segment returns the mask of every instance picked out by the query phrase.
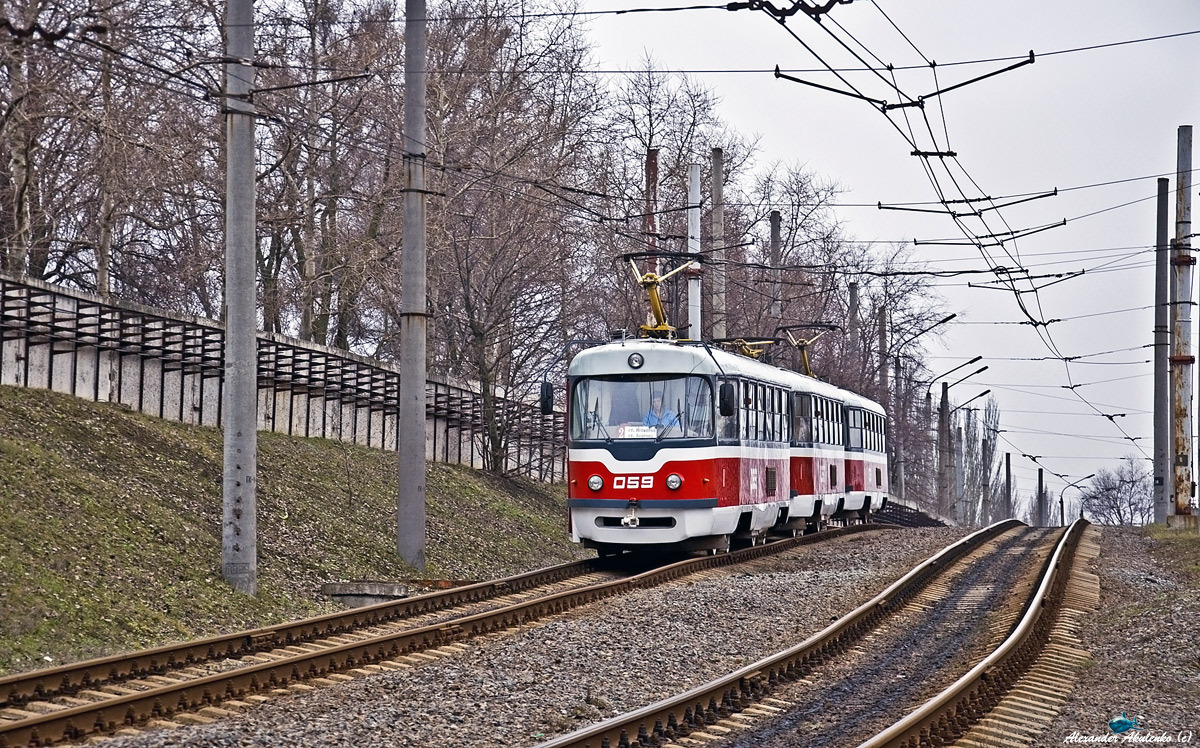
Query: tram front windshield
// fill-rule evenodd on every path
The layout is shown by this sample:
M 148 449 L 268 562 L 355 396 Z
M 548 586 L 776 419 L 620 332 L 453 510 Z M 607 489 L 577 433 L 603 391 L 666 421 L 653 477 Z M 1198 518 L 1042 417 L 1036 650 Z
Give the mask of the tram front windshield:
M 712 386 L 706 378 L 695 376 L 646 375 L 638 377 L 596 377 L 582 378 L 575 383 L 571 401 L 571 438 L 576 439 L 658 439 L 712 438 L 713 434 L 713 409 Z

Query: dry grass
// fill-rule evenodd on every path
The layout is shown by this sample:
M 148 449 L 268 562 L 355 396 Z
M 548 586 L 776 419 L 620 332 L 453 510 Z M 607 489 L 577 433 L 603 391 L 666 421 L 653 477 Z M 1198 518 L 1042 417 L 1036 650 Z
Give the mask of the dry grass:
M 1200 535 L 1194 531 L 1167 527 L 1160 525 L 1150 525 L 1142 530 L 1154 541 L 1151 552 L 1156 561 L 1164 567 L 1178 570 L 1188 585 L 1193 589 L 1200 590 Z
M 219 430 L 162 422 L 109 404 L 95 404 L 45 391 L 0 387 L 0 674 L 313 615 L 334 607 L 318 591 L 324 581 L 426 577 L 465 579 L 489 578 L 556 563 L 581 555 L 565 534 L 565 494 L 561 488 L 492 476 L 453 466 L 431 463 L 427 469 L 427 569 L 419 574 L 401 562 L 395 550 L 396 455 L 319 439 L 301 439 L 266 433 L 259 434 L 259 593 L 255 598 L 233 592 L 220 576 L 221 436 Z

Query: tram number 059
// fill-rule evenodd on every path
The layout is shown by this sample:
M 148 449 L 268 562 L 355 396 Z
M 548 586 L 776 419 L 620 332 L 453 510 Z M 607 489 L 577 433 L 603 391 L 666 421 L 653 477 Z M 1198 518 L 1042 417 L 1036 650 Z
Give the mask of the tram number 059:
M 654 475 L 648 475 L 638 476 L 616 476 L 613 480 L 613 489 L 648 489 L 653 487 Z

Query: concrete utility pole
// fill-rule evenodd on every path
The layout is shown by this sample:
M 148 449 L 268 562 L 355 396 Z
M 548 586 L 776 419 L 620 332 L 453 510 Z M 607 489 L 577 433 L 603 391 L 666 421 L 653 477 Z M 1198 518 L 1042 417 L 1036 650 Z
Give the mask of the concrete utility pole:
M 712 311 L 713 317 L 712 336 L 719 339 L 726 337 L 726 270 L 725 261 L 726 257 L 724 223 L 723 182 L 724 178 L 723 153 L 722 148 L 712 148 L 712 233 L 714 269 L 713 274 L 713 292 Z
M 985 437 L 981 441 L 981 446 L 983 461 L 983 490 L 980 513 L 980 526 L 986 526 L 991 524 L 992 503 L 991 494 L 991 468 L 994 449 L 992 441 Z
M 950 436 L 949 430 L 948 383 L 942 381 L 941 388 L 941 396 L 938 414 L 938 457 L 937 484 L 937 511 L 940 516 L 947 516 L 947 511 L 946 501 L 950 493 L 950 477 L 949 472 L 951 459 Z
M 860 364 L 860 352 L 861 346 L 859 320 L 859 301 L 858 282 L 850 281 L 848 285 L 848 317 L 847 324 L 848 330 L 847 334 L 850 347 L 850 365 L 854 381 L 859 382 L 858 378 L 862 373 L 862 368 Z
M 1166 522 L 1172 503 L 1172 494 L 1167 487 L 1171 477 L 1171 454 L 1172 430 L 1170 408 L 1170 369 L 1169 365 L 1170 345 L 1170 312 L 1168 288 L 1170 281 L 1169 212 L 1169 179 L 1159 178 L 1158 183 L 1158 200 L 1156 246 L 1154 355 L 1154 394 L 1153 398 L 1154 462 L 1153 480 L 1154 522 L 1161 524 Z
M 889 390 L 889 353 L 887 331 L 887 310 L 885 305 L 881 304 L 877 311 L 878 338 L 879 374 L 879 402 L 884 409 L 885 427 L 885 432 L 890 434 L 894 431 L 893 426 L 896 422 L 895 413 L 898 407 L 898 396 L 894 405 Z M 897 473 L 897 454 L 892 439 L 887 439 L 884 446 L 890 468 L 889 484 L 895 480 Z M 896 383 L 899 387 L 899 376 L 897 372 Z
M 888 371 L 887 363 L 888 357 L 887 316 L 887 310 L 885 305 L 881 304 L 877 310 L 878 343 L 879 351 L 879 381 L 880 403 L 890 414 Z
M 700 177 L 701 168 L 699 164 L 690 164 L 689 169 L 688 253 L 698 257 L 700 252 L 701 212 Z M 699 340 L 703 337 L 701 313 L 702 307 L 702 283 L 700 270 L 697 264 L 688 274 L 688 339 Z
M 658 251 L 657 208 L 658 162 L 659 148 L 647 148 L 644 172 L 644 189 L 645 203 L 643 213 L 643 232 L 646 241 L 647 251 L 653 254 Z M 661 276 L 666 273 L 662 258 L 654 257 L 652 271 Z M 657 324 L 652 312 L 647 308 L 645 317 L 647 325 L 653 325 Z M 678 326 L 678 321 L 672 313 L 670 323 Z
M 965 507 L 965 473 L 963 441 L 963 431 L 961 426 L 956 426 L 954 430 L 954 440 L 953 444 L 955 472 L 954 481 L 954 518 L 961 524 L 965 524 L 968 516 Z
M 771 292 L 771 311 L 772 323 L 777 326 L 782 324 L 782 306 L 780 277 L 781 273 L 781 213 L 774 209 L 770 214 L 770 258 L 772 271 Z
M 1036 513 L 1035 526 L 1043 527 L 1048 525 L 1046 499 L 1044 484 L 1044 473 L 1043 468 L 1038 467 L 1037 488 Z
M 1175 293 L 1172 366 L 1175 397 L 1173 434 L 1175 515 L 1191 515 L 1190 502 L 1193 493 L 1191 436 L 1193 432 L 1193 370 L 1195 359 L 1191 347 L 1193 298 L 1192 275 L 1195 260 L 1190 249 L 1191 219 L 1191 196 L 1192 130 L 1190 125 L 1179 126 L 1176 192 L 1176 231 L 1172 264 L 1175 270 Z
M 257 398 L 255 216 L 255 150 L 253 90 L 254 20 L 252 0 L 228 0 L 225 20 L 228 62 L 225 67 L 226 109 L 225 330 L 223 402 L 222 576 L 237 590 L 254 596 L 257 591 L 257 552 L 256 489 L 257 457 Z
M 1011 453 L 1005 452 L 1005 505 L 998 519 L 1007 519 L 1011 517 L 1012 505 L 1012 488 L 1011 465 Z
M 425 135 L 427 45 L 425 0 L 405 0 L 404 166 L 405 170 L 404 222 L 402 262 L 401 344 L 399 399 L 397 423 L 398 438 L 397 551 L 403 560 L 420 572 L 425 571 L 426 479 L 425 475 L 426 341 L 427 328 Z
M 892 420 L 893 427 L 886 434 L 888 449 L 892 452 L 895 476 L 895 486 L 889 486 L 901 501 L 905 500 L 905 453 L 902 435 L 904 430 L 900 427 L 901 422 L 907 420 L 906 416 L 911 407 L 911 381 L 906 389 L 907 395 L 901 391 L 901 361 L 898 354 L 894 359 L 895 370 L 894 379 L 897 389 L 895 401 L 897 414 Z
M 658 174 L 658 158 L 659 148 L 647 148 L 644 173 L 645 183 L 645 202 L 643 214 L 643 231 L 646 237 L 647 250 L 652 253 L 657 251 L 657 196 Z M 655 270 L 656 274 L 663 274 L 662 268 L 656 265 Z

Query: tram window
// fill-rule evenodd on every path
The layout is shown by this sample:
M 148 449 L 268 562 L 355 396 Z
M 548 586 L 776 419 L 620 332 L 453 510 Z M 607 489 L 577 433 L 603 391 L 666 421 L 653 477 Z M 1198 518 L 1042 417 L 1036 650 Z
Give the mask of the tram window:
M 864 449 L 864 430 L 863 421 L 864 413 L 856 409 L 849 409 L 847 413 L 849 423 L 848 436 L 848 447 L 852 449 Z M 869 430 L 866 437 L 870 438 Z M 871 448 L 868 443 L 867 448 Z
M 764 385 L 758 385 L 759 399 L 760 428 L 759 435 L 759 440 L 768 440 L 770 437 L 770 427 L 769 420 L 770 412 L 769 389 Z
M 760 418 L 759 414 L 760 402 L 758 390 L 758 386 L 754 384 L 747 384 L 750 395 L 749 401 L 750 424 L 748 438 L 754 440 L 759 439 L 758 434 L 760 426 Z
M 740 439 L 745 440 L 752 439 L 756 427 L 755 422 L 753 409 L 754 397 L 754 388 L 752 384 L 745 382 L 740 382 L 739 387 L 742 393 L 741 404 L 741 418 Z
M 571 438 L 576 439 L 654 439 L 711 438 L 713 434 L 713 391 L 709 380 L 702 377 L 681 375 L 650 375 L 634 377 L 625 376 L 581 378 L 575 383 L 571 401 Z
M 730 380 L 725 380 L 721 385 L 730 384 L 733 390 L 733 397 L 735 401 L 731 414 L 727 416 L 720 415 L 718 419 L 718 434 L 720 439 L 729 440 L 734 440 L 738 438 L 740 400 L 737 396 L 738 388 L 738 382 Z
M 779 425 L 779 440 L 786 442 L 790 441 L 790 422 L 788 418 L 788 394 L 786 390 L 777 390 L 777 418 Z
M 819 408 L 818 415 L 819 429 L 817 441 L 824 444 L 831 444 L 833 436 L 832 421 L 832 409 L 831 404 L 826 398 L 819 398 Z
M 776 430 L 774 421 L 776 411 L 774 399 L 774 389 L 769 387 L 764 387 L 764 439 L 768 441 L 774 441 L 776 438 Z
M 773 388 L 764 387 L 763 390 L 764 397 L 763 401 L 764 405 L 764 429 L 763 438 L 768 441 L 774 441 L 776 437 L 775 416 L 776 411 L 775 402 L 775 393 Z
M 763 440 L 767 438 L 767 413 L 766 388 L 760 384 L 754 385 L 756 397 L 755 409 L 756 421 L 756 428 L 754 438 L 758 440 Z
M 794 441 L 801 442 L 808 442 L 812 440 L 811 425 L 811 399 L 809 395 L 802 393 L 792 393 L 792 436 Z

